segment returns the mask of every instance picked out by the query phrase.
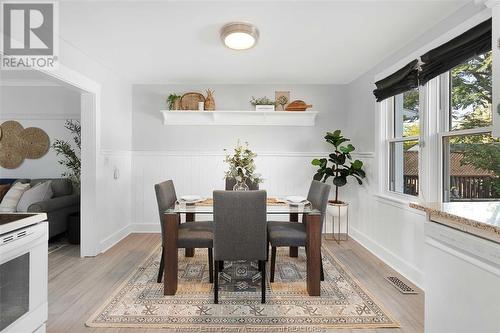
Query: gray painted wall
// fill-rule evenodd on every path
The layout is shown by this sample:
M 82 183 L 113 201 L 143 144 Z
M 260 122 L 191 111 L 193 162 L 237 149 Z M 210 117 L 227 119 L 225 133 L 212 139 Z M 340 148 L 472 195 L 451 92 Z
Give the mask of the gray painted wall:
M 205 85 L 133 85 L 132 150 L 177 151 L 221 151 L 225 148 L 231 148 L 238 139 L 249 142 L 252 148 L 258 152 L 269 151 L 301 152 L 330 150 L 323 140 L 326 131 L 348 128 L 347 87 L 340 85 L 250 85 L 244 84 L 234 85 L 207 84 Z M 216 110 L 252 110 L 253 108 L 249 102 L 252 96 L 260 97 L 267 96 L 273 99 L 276 90 L 291 91 L 291 99 L 301 99 L 313 105 L 312 109 L 320 112 L 313 127 L 251 126 L 163 126 L 160 109 L 166 109 L 166 97 L 173 92 L 180 94 L 191 91 L 204 92 L 208 88 L 215 90 Z

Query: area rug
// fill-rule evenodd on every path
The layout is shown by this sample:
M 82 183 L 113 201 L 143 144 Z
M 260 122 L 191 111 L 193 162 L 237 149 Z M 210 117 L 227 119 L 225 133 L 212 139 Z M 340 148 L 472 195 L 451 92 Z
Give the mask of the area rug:
M 337 328 L 384 328 L 399 327 L 399 325 L 385 309 L 374 299 L 333 255 L 326 247 L 322 248 L 325 278 L 321 285 L 321 297 L 309 297 L 306 290 L 306 257 L 302 248 L 297 259 L 288 256 L 288 249 L 282 248 L 277 251 L 275 282 L 270 284 L 267 280 L 267 304 L 260 304 L 260 275 L 256 263 L 242 262 L 226 262 L 219 279 L 220 283 L 219 304 L 214 305 L 212 285 L 208 281 L 207 250 L 197 249 L 194 257 L 186 258 L 183 251 L 179 250 L 179 282 L 177 294 L 173 296 L 163 296 L 163 283 L 156 283 L 160 254 L 159 246 L 126 280 L 85 324 L 90 327 L 118 327 L 169 328 L 173 332 L 323 332 Z

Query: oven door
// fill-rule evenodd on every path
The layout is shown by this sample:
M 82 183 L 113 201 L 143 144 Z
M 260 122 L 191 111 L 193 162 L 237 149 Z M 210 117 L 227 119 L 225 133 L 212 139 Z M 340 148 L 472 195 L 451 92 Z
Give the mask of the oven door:
M 43 222 L 26 228 L 20 229 L 5 235 L 0 236 L 0 333 L 13 332 L 33 332 L 46 322 L 47 318 L 47 246 L 48 236 L 47 223 Z

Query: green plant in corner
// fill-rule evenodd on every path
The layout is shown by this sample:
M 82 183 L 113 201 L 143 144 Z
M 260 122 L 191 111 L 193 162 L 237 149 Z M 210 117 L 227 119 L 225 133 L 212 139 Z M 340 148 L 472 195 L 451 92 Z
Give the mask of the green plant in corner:
M 174 93 L 173 93 L 169 95 L 167 99 L 168 109 L 170 110 L 174 110 L 175 108 L 175 104 L 176 100 L 177 100 L 181 98 L 181 96 Z
M 319 167 L 313 178 L 319 181 L 325 182 L 328 178 L 332 177 L 335 188 L 335 199 L 332 203 L 344 203 L 338 200 L 338 188 L 346 185 L 349 177 L 354 177 L 361 186 L 362 180 L 366 175 L 364 170 L 362 161 L 358 160 L 352 160 L 351 153 L 356 149 L 352 144 L 342 145 L 351 140 L 341 135 L 341 130 L 337 130 L 333 132 L 327 132 L 326 136 L 324 137 L 327 142 L 334 146 L 334 153 L 329 154 L 329 158 L 313 159 L 312 164 Z M 329 162 L 333 164 L 328 167 Z
M 65 128 L 71 132 L 75 146 L 74 147 L 67 141 L 56 139 L 51 146 L 58 156 L 63 156 L 58 162 L 69 170 L 61 175 L 69 179 L 70 179 L 76 188 L 80 189 L 81 161 L 81 123 L 77 120 L 66 120 L 65 124 Z

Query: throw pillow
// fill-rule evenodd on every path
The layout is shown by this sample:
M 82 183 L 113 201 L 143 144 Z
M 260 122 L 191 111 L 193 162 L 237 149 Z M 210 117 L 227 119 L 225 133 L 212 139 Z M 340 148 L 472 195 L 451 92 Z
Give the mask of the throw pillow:
M 38 184 L 24 192 L 17 205 L 17 212 L 26 212 L 31 204 L 47 200 L 51 198 L 53 194 L 50 181 L 46 181 Z
M 31 188 L 29 183 L 24 184 L 19 182 L 13 185 L 8 191 L 5 195 L 0 204 L 0 212 L 16 212 L 17 205 L 24 192 Z
M 10 187 L 10 184 L 2 184 L 4 185 L 0 185 L 0 202 L 1 202 L 3 198 L 8 191 Z

